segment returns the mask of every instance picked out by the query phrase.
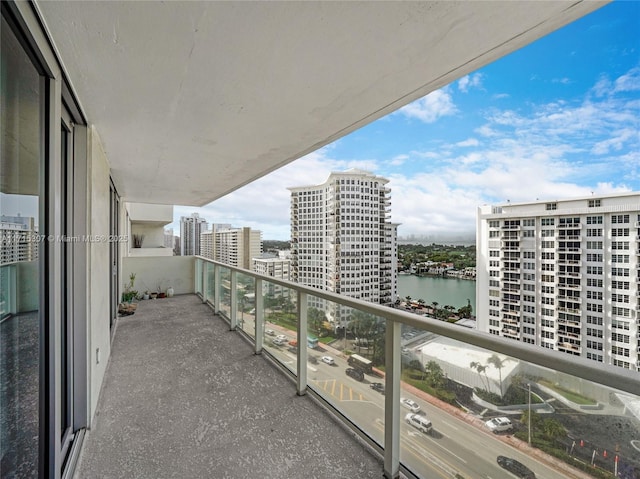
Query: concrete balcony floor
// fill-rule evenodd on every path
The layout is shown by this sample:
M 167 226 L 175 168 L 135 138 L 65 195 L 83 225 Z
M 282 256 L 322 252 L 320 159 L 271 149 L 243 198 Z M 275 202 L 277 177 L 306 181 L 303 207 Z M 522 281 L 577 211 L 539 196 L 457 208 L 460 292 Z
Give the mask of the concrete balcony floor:
M 112 345 L 112 352 L 93 425 L 86 435 L 75 478 L 317 478 L 382 478 L 383 470 L 381 459 L 360 439 L 334 418 L 311 396 L 296 396 L 295 385 L 287 375 L 262 356 L 254 355 L 251 345 L 238 333 L 230 332 L 227 323 L 218 317 L 193 294 L 164 299 L 141 301 L 134 315 L 120 318 Z

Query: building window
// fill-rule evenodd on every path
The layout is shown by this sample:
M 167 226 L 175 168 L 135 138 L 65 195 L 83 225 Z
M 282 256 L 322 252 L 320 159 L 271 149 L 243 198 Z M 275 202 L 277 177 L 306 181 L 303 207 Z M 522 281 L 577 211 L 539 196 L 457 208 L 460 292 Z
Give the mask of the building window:
M 595 199 L 593 200 L 588 200 L 588 207 L 591 208 L 596 207 L 600 207 L 601 205 L 601 200 L 599 199 Z
M 547 211 L 556 210 L 557 208 L 557 203 L 546 203 L 545 208 Z

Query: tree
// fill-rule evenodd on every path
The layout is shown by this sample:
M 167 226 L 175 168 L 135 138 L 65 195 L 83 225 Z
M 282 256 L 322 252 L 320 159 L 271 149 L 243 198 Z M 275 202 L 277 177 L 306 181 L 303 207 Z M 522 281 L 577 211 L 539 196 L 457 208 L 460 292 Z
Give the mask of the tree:
M 320 310 L 312 307 L 308 309 L 307 315 L 308 321 L 308 326 L 311 330 L 315 332 L 318 337 L 321 335 L 321 331 L 326 320 L 326 316 L 325 312 Z
M 474 361 L 470 363 L 470 368 L 476 370 L 478 373 L 480 377 L 483 384 L 484 385 L 486 384 L 485 390 L 489 393 L 489 388 L 488 377 L 486 376 L 486 372 L 487 366 L 475 361 Z M 483 379 L 482 373 L 483 374 L 484 373 L 485 378 Z M 486 378 L 486 383 L 485 381 Z
M 443 388 L 445 384 L 445 376 L 440 364 L 433 360 L 431 360 L 425 365 L 426 379 L 430 386 L 437 388 Z
M 499 370 L 499 381 L 500 395 L 501 399 L 504 395 L 503 390 L 503 385 L 501 373 L 501 369 L 503 368 L 505 363 L 507 359 L 503 360 L 496 354 L 492 354 L 487 360 L 488 365 L 491 365 Z
M 541 424 L 541 420 L 538 413 L 534 409 L 531 412 L 531 426 L 532 430 L 539 428 Z M 529 421 L 529 410 L 524 410 L 521 418 L 521 422 L 528 427 Z
M 348 326 L 356 338 L 366 340 L 367 345 L 372 344 L 373 346 L 373 353 L 375 356 L 376 341 L 376 337 L 384 332 L 384 322 L 378 317 L 371 314 L 356 310 L 351 313 L 351 319 Z
M 565 435 L 566 434 L 566 430 L 560 422 L 555 419 L 545 419 L 542 423 L 541 428 L 544 436 L 551 441 L 553 441 Z

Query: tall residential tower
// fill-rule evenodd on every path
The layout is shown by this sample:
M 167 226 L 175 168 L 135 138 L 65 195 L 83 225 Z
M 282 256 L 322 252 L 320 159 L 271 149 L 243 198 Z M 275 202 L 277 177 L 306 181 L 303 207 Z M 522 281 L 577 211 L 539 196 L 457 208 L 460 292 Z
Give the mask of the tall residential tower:
M 388 180 L 365 171 L 353 169 L 345 172 L 332 173 L 324 184 L 291 188 L 291 256 L 293 280 L 306 285 L 375 303 L 392 304 L 397 297 L 397 225 L 390 222 L 390 190 L 387 186 Z M 330 320 L 340 323 L 345 320 L 330 316 Z
M 180 245 L 181 255 L 183 256 L 200 255 L 200 245 L 201 233 L 208 230 L 207 222 L 204 218 L 200 218 L 198 213 L 192 213 L 192 215 L 188 217 L 182 216 L 180 223 Z
M 640 370 L 640 279 L 640 193 L 540 202 L 525 204 L 479 207 L 477 219 L 477 328 L 489 333 L 621 367 Z

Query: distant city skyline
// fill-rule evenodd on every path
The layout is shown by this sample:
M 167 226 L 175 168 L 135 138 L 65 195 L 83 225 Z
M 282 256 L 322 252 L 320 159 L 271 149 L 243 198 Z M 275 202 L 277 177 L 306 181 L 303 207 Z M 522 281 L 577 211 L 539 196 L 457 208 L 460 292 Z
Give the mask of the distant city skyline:
M 264 239 L 289 240 L 289 186 L 322 184 L 332 172 L 356 167 L 389 178 L 392 191 L 392 221 L 399 223 L 398 236 L 403 241 L 410 236 L 432 238 L 475 238 L 476 209 L 482 205 L 582 197 L 640 191 L 640 37 L 637 33 L 640 2 L 613 2 L 563 28 L 471 74 L 464 77 L 347 136 L 277 170 L 202 208 L 175 205 L 175 218 L 197 212 L 211 222 L 223 222 L 262 230 Z

